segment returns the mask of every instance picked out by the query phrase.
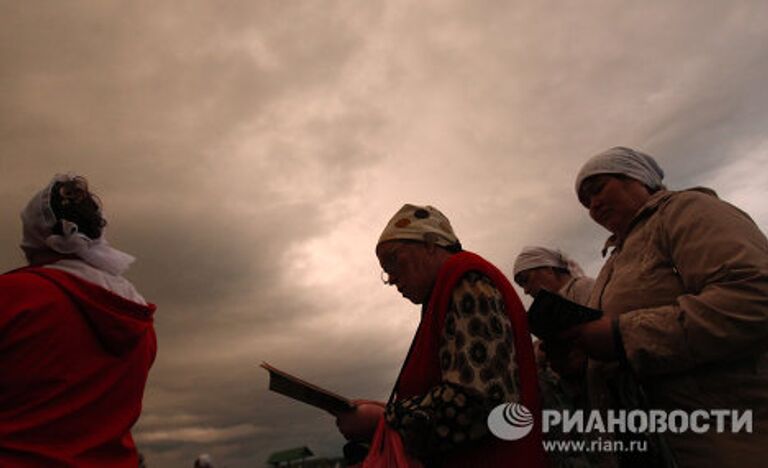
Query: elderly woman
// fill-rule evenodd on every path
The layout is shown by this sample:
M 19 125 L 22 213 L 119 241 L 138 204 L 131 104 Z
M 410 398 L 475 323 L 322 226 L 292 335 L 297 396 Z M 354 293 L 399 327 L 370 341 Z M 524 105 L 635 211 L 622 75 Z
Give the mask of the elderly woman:
M 538 246 L 526 246 L 516 258 L 514 264 L 514 280 L 522 288 L 527 295 L 534 297 L 542 288 L 555 292 L 568 299 L 581 304 L 587 304 L 594 283 L 594 279 L 585 276 L 583 271 L 577 263 L 559 250 Z
M 128 280 L 121 276 L 134 258 L 109 246 L 104 237 L 105 222 L 97 200 L 82 177 L 59 175 L 33 197 L 22 213 L 23 237 L 21 246 L 30 266 L 0 275 L 0 466 L 18 467 L 66 466 L 89 467 L 136 467 L 140 461 L 129 430 L 139 417 L 145 382 L 157 350 L 153 322 L 154 305 L 148 304 Z
M 566 334 L 592 358 L 588 374 L 590 399 L 597 408 L 628 407 L 637 397 L 651 408 L 686 411 L 724 409 L 753 412 L 755 434 L 717 430 L 714 420 L 706 432 L 691 430 L 665 433 L 679 467 L 737 467 L 761 465 L 768 454 L 768 353 L 768 241 L 746 213 L 719 199 L 711 190 L 699 188 L 681 191 L 667 191 L 662 184 L 663 172 L 654 159 L 638 151 L 617 146 L 592 158 L 582 168 L 575 183 L 579 201 L 588 209 L 591 217 L 611 233 L 605 248 L 612 250 L 597 279 L 588 305 L 604 311 L 603 319 L 574 328 Z M 640 391 L 631 386 L 639 381 Z
M 338 427 L 349 440 L 369 440 L 380 418 L 385 418 L 386 425 L 379 426 L 379 430 L 395 429 L 409 453 L 428 466 L 464 467 L 475 466 L 517 466 L 536 467 L 545 466 L 540 431 L 540 413 L 531 343 L 521 303 L 509 282 L 499 270 L 477 255 L 464 251 L 447 218 L 432 206 L 405 205 L 395 214 L 382 233 L 375 251 L 383 270 L 385 283 L 395 286 L 406 299 L 421 306 L 421 321 L 388 404 L 362 402 L 355 412 L 339 416 Z M 535 421 L 533 432 L 517 441 L 504 441 L 488 433 L 488 414 L 496 405 L 511 401 L 520 402 L 532 411 Z
M 558 294 L 574 302 L 585 305 L 588 301 L 594 284 L 594 279 L 585 276 L 583 270 L 575 261 L 558 250 L 539 246 L 528 246 L 523 249 L 514 262 L 514 280 L 530 297 L 535 297 L 542 288 Z M 540 380 L 544 374 L 556 370 L 557 374 L 577 379 L 579 385 L 582 378 L 585 364 L 585 357 L 582 353 L 570 352 L 572 353 L 552 352 L 549 358 L 545 357 L 541 341 L 536 341 L 534 347 L 537 363 L 540 367 Z M 551 342 L 546 345 L 551 349 L 557 348 L 561 344 Z M 549 369 L 549 363 L 553 368 Z
M 526 246 L 516 258 L 514 264 L 514 280 L 522 288 L 526 294 L 534 298 L 542 288 L 556 293 L 574 302 L 581 304 L 587 304 L 594 282 L 592 278 L 586 277 L 580 265 L 558 249 L 552 249 L 540 246 Z M 557 342 L 548 342 L 545 348 L 542 341 L 535 341 L 533 345 L 538 369 L 539 386 L 542 399 L 542 404 L 545 409 L 554 409 L 572 412 L 584 406 L 584 375 L 586 364 L 586 355 L 582 352 L 565 352 L 559 349 L 562 345 L 568 350 L 570 345 Z M 548 454 L 552 467 L 572 468 L 592 466 L 595 457 L 591 453 L 565 450 L 549 450 Z M 571 434 L 565 435 L 550 427 L 550 431 L 543 436 L 550 441 L 577 440 L 581 436 Z M 550 445 L 558 448 L 559 441 Z

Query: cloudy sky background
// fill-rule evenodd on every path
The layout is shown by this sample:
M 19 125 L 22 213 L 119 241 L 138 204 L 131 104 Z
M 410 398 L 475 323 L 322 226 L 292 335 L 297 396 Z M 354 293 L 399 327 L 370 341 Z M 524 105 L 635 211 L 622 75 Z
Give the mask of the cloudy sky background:
M 111 243 L 139 257 L 128 275 L 159 308 L 155 321 L 161 347 L 147 387 L 144 414 L 133 432 L 151 467 L 189 467 L 198 453 L 210 452 L 221 467 L 259 466 L 272 451 L 306 445 L 320 455 L 337 455 L 343 442 L 330 416 L 267 391 L 266 373 L 257 366 L 264 360 L 351 397 L 386 398 L 418 321 L 418 309 L 381 284 L 373 246 L 386 221 L 405 202 L 435 205 L 448 215 L 464 244 L 510 273 L 514 256 L 527 244 L 556 245 L 571 253 L 593 276 L 600 269 L 599 251 L 606 233 L 592 223 L 574 196 L 573 178 L 589 155 L 615 145 L 632 146 L 657 156 L 672 189 L 706 184 L 753 215 L 760 228 L 768 228 L 768 47 L 768 4 L 762 1 L 354 1 L 76 1 L 0 0 L 0 217 L 0 268 L 20 266 L 18 211 L 57 172 L 75 171 L 86 175 L 105 204 Z

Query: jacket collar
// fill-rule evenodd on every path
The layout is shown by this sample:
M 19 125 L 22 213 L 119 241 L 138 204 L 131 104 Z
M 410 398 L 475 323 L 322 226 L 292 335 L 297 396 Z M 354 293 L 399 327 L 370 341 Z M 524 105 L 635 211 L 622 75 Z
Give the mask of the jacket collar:
M 631 222 L 627 232 L 627 236 L 631 233 L 635 226 L 643 219 L 648 217 L 658 210 L 659 207 L 671 197 L 677 193 L 692 191 L 700 192 L 718 198 L 717 193 L 712 189 L 705 187 L 698 186 L 679 191 L 660 190 L 651 195 L 647 202 L 638 210 Z M 617 235 L 613 234 L 606 241 L 601 252 L 603 257 L 605 257 L 609 249 L 621 248 L 626 237 L 620 239 Z

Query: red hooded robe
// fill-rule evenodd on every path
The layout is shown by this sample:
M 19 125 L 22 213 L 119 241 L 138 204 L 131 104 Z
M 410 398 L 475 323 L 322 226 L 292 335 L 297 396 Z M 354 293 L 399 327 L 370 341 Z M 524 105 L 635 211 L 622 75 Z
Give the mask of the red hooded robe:
M 0 466 L 18 467 L 65 466 L 88 467 L 137 467 L 137 452 L 129 430 L 140 416 L 142 396 L 148 372 L 156 353 L 156 339 L 153 327 L 154 305 L 138 304 L 63 271 L 49 268 L 24 268 L 0 276 Z

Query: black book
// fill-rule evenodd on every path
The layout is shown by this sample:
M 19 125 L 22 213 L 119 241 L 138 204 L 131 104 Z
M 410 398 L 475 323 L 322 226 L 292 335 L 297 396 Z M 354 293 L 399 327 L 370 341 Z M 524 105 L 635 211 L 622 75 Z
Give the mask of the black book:
M 527 314 L 530 332 L 544 341 L 555 337 L 560 333 L 573 327 L 587 322 L 599 319 L 602 315 L 602 311 L 584 306 L 566 299 L 559 295 L 542 288 L 537 294 Z

